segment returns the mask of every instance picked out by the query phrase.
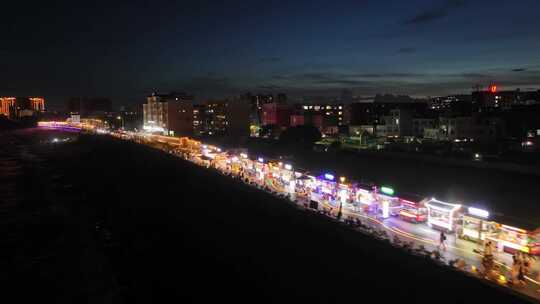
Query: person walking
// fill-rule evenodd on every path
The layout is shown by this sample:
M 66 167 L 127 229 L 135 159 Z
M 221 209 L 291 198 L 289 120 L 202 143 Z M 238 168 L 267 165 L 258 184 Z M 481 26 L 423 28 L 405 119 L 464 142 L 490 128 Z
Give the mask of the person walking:
M 446 251 L 446 234 L 445 236 L 444 231 L 441 230 L 440 235 L 440 240 L 438 248 L 441 249 L 441 246 L 443 250 Z
M 485 244 L 484 250 L 483 265 L 485 269 L 486 274 L 490 274 L 492 269 L 493 269 L 493 262 L 492 245 L 491 241 L 487 241 Z
M 512 262 L 511 275 L 511 283 L 513 284 L 517 283 L 518 276 L 519 272 L 519 265 L 517 255 L 515 252 L 512 256 L 513 264 Z

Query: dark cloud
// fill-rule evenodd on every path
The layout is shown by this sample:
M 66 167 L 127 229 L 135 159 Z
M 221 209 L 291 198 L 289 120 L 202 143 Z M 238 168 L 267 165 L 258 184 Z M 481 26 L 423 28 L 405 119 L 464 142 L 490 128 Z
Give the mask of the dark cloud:
M 326 85 L 347 86 L 354 86 L 365 85 L 369 83 L 369 82 L 359 80 L 347 79 L 323 79 L 315 82 L 318 84 Z
M 354 76 L 364 78 L 414 78 L 426 76 L 426 74 L 418 73 L 403 73 L 396 72 L 392 73 L 372 73 L 354 74 Z
M 264 63 L 278 62 L 282 60 L 280 57 L 265 57 L 267 58 L 263 58 L 259 59 L 259 62 Z
M 512 69 L 512 72 L 520 72 L 527 71 L 527 69 L 525 68 L 515 68 L 517 69 Z
M 473 79 L 482 78 L 488 78 L 493 76 L 491 76 L 486 74 L 480 73 L 463 73 L 459 75 L 456 76 L 462 76 L 464 78 L 475 78 Z
M 442 19 L 449 15 L 454 10 L 465 5 L 467 1 L 463 0 L 446 0 L 444 4 L 441 6 L 433 8 L 423 11 L 408 19 L 403 22 L 404 25 L 417 25 L 429 23 L 437 20 Z
M 271 85 L 271 84 L 269 85 L 261 85 L 257 88 L 268 90 L 274 90 L 279 89 L 282 87 L 275 85 Z
M 408 54 L 415 53 L 417 51 L 416 48 L 408 47 L 404 47 L 399 49 L 398 49 L 397 53 L 404 54 Z

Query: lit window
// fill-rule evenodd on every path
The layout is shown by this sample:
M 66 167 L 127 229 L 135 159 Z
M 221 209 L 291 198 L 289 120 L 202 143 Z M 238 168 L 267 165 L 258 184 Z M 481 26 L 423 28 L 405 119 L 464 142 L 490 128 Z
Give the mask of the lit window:
M 338 114 L 341 115 L 342 115 L 342 111 L 339 111 Z
M 303 108 L 307 110 L 308 108 L 308 106 L 303 106 Z
M 342 106 L 339 106 L 340 111 L 342 108 Z
M 331 106 L 326 106 L 326 109 L 331 109 Z

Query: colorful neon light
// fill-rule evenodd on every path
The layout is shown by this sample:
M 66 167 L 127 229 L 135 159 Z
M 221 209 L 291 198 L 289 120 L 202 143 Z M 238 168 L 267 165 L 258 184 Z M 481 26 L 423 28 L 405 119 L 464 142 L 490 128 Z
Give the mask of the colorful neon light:
M 383 218 L 388 218 L 389 216 L 389 202 L 386 200 L 384 200 L 382 204 L 382 214 Z
M 489 216 L 489 212 L 485 210 L 480 209 L 472 207 L 469 207 L 468 209 L 468 213 L 475 216 L 487 219 Z
M 381 186 L 380 189 L 382 193 L 386 194 L 391 196 L 394 195 L 395 192 L 394 189 L 390 188 L 391 187 Z
M 503 225 L 501 226 L 509 230 L 520 233 L 525 234 L 527 233 L 527 231 L 523 229 L 518 228 L 506 225 Z

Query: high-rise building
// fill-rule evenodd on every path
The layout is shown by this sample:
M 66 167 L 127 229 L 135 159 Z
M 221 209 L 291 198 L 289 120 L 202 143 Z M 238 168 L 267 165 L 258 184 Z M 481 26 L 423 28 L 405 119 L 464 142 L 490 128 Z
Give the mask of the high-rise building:
M 227 100 L 222 100 L 218 101 L 208 101 L 206 104 L 205 113 L 207 132 L 208 135 L 223 135 L 227 132 L 228 119 L 227 114 L 229 113 L 228 108 L 229 104 Z
M 194 104 L 193 107 L 193 129 L 194 135 L 202 135 L 207 134 L 208 130 L 206 122 L 207 122 L 206 115 L 205 110 L 206 112 L 206 105 L 204 104 Z
M 486 90 L 480 90 L 472 93 L 472 102 L 475 112 L 482 112 L 498 110 L 508 110 L 516 105 L 529 104 L 540 101 L 540 91 L 530 91 L 512 90 L 500 91 L 496 85 L 492 85 Z
M 194 126 L 197 125 L 194 132 L 198 135 L 225 135 L 235 137 L 248 137 L 250 130 L 250 116 L 251 104 L 243 97 L 231 99 L 207 101 L 204 105 L 199 105 L 194 108 Z
M 0 97 L 0 114 L 10 118 L 20 118 L 26 116 L 32 116 L 36 115 L 45 111 L 45 102 L 44 98 L 40 97 Z
M 182 93 L 159 94 L 154 92 L 147 99 L 147 103 L 143 105 L 143 129 L 150 132 L 158 132 L 167 135 L 175 136 L 178 135 L 189 136 L 193 134 L 193 129 L 194 119 L 193 112 L 194 108 L 193 103 L 193 97 Z
M 16 101 L 16 97 L 0 97 L 0 114 L 1 114 L 7 117 L 11 117 L 12 116 L 11 113 L 12 113 L 15 106 Z
M 335 129 L 340 126 L 348 125 L 348 107 L 343 104 L 310 104 L 304 103 L 306 104 L 298 104 L 294 106 L 294 116 L 304 116 L 303 121 L 307 124 L 311 124 L 321 128 L 327 128 L 331 127 Z
M 289 127 L 290 123 L 291 108 L 290 105 L 273 102 L 271 103 L 266 103 L 262 105 L 262 118 L 261 125 L 264 126 L 271 125 L 276 126 L 283 129 Z
M 250 104 L 241 98 L 229 101 L 226 116 L 227 114 L 227 135 L 230 136 L 240 138 L 247 138 L 250 134 Z

